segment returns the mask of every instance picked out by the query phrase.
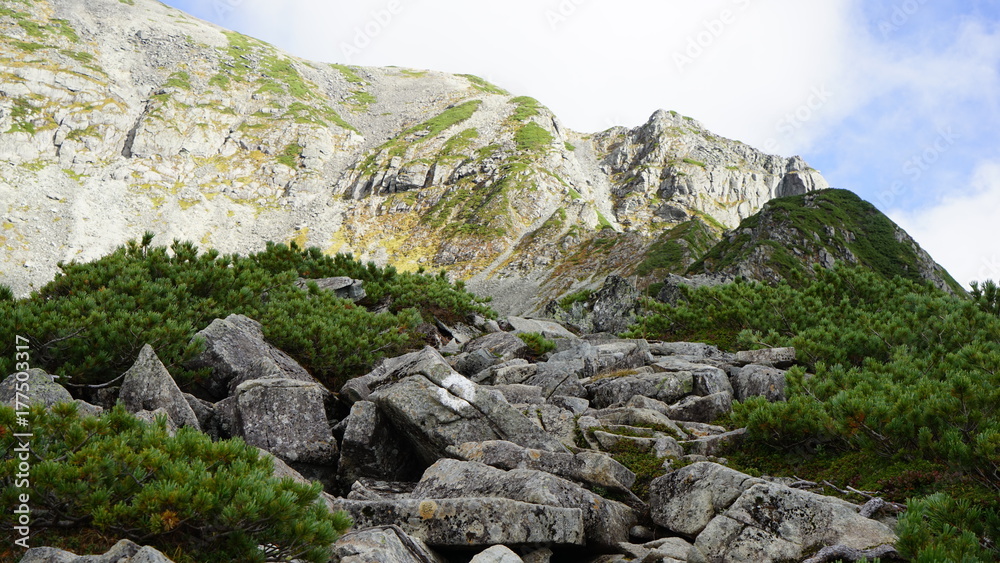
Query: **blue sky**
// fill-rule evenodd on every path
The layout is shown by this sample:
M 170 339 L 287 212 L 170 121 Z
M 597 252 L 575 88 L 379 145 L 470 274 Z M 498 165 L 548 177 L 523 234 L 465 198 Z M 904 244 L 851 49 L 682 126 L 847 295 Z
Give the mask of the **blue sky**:
M 686 2 L 655 0 L 507 0 L 503 3 L 451 0 L 165 0 L 167 4 L 227 28 L 264 39 L 299 56 L 323 61 L 375 66 L 392 65 L 478 74 L 513 92 L 536 97 L 572 128 L 585 133 L 615 125 L 638 126 L 660 107 L 697 118 L 715 132 L 781 155 L 800 154 L 836 187 L 851 189 L 890 215 L 961 282 L 1000 276 L 1000 124 L 1000 0 L 826 0 L 812 3 L 790 0 L 706 0 Z

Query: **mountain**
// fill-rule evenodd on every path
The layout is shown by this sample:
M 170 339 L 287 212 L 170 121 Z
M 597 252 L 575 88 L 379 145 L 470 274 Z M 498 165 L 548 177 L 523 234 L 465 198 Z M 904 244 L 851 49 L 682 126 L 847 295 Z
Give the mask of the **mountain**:
M 868 268 L 887 278 L 896 276 L 917 281 L 929 281 L 937 288 L 959 295 L 965 295 L 963 288 L 914 241 L 908 234 L 872 205 L 851 192 L 838 189 L 829 189 L 771 200 L 760 212 L 746 219 L 688 269 L 691 274 L 718 274 L 730 278 L 737 276 L 773 282 L 783 279 L 800 280 L 813 277 L 812 266 L 817 264 L 829 269 L 838 261 Z
M 58 261 L 92 260 L 150 229 L 164 242 L 176 237 L 231 253 L 258 250 L 269 240 L 313 246 L 411 270 L 443 268 L 474 290 L 494 296 L 497 309 L 519 313 L 576 290 L 598 284 L 610 273 L 633 275 L 641 263 L 655 264 L 671 231 L 698 217 L 715 237 L 757 212 L 769 199 L 828 187 L 824 178 L 800 159 L 767 155 L 744 144 L 716 136 L 693 119 L 659 110 L 642 126 L 585 134 L 572 131 L 536 99 L 512 94 L 477 77 L 403 68 L 364 68 L 302 60 L 263 42 L 209 24 L 152 0 L 32 1 L 0 2 L 0 202 L 5 216 L 0 236 L 0 277 L 20 295 L 52 278 Z

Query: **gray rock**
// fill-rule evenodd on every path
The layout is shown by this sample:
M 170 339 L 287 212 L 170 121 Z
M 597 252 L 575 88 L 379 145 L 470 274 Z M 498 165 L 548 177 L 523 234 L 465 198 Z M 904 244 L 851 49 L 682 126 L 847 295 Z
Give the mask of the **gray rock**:
M 469 563 L 524 563 L 523 560 L 507 547 L 501 545 L 497 545 L 487 549 L 474 556 Z
M 553 395 L 546 401 L 549 403 L 570 411 L 577 415 L 584 413 L 590 406 L 590 401 L 583 398 L 560 395 Z
M 690 396 L 671 406 L 668 417 L 674 420 L 710 423 L 732 411 L 732 395 L 726 391 L 704 396 Z
M 624 444 L 630 445 L 632 449 L 647 453 L 652 453 L 658 458 L 680 459 L 684 454 L 683 449 L 675 439 L 661 434 L 653 437 L 643 437 L 624 435 L 601 431 L 591 432 L 603 451 L 613 451 L 619 448 Z
M 151 411 L 147 410 L 140 410 L 133 413 L 136 418 L 149 424 L 152 425 L 156 424 L 157 419 L 161 418 L 165 419 L 166 424 L 165 426 L 168 436 L 175 436 L 178 429 L 178 427 L 169 414 L 163 407 Z
M 236 390 L 236 435 L 243 437 L 246 442 L 265 450 L 288 463 L 329 464 L 336 460 L 337 446 L 327 420 L 324 401 L 328 393 L 321 385 L 290 379 L 263 379 L 243 382 Z
M 858 514 L 858 506 L 836 498 L 819 495 L 773 483 L 757 483 L 742 493 L 725 512 L 712 520 L 698 536 L 689 555 L 689 561 L 751 561 L 772 562 L 804 559 L 807 553 L 826 546 L 841 545 L 851 548 L 862 549 L 889 544 L 895 544 L 898 539 L 886 525 Z
M 605 425 L 622 425 L 638 427 L 653 428 L 662 431 L 680 439 L 688 438 L 686 432 L 675 422 L 663 414 L 654 410 L 635 408 L 609 408 L 593 411 L 589 413 Z
M 541 388 L 543 396 L 548 397 L 555 395 L 562 395 L 583 398 L 587 397 L 587 391 L 579 380 L 582 374 L 588 373 L 588 369 L 584 361 L 550 361 L 535 364 L 536 369 L 534 374 L 525 381 Z
M 745 427 L 728 432 L 702 437 L 690 441 L 680 442 L 686 453 L 705 456 L 713 456 L 718 454 L 725 450 L 736 448 L 743 443 L 746 432 Z
M 506 319 L 511 326 L 515 334 L 528 333 L 537 333 L 548 339 L 564 338 L 571 339 L 577 339 L 577 336 L 558 323 L 550 320 L 534 319 L 528 319 L 514 316 L 510 316 Z
M 506 384 L 502 385 L 483 386 L 484 388 L 500 392 L 507 401 L 512 404 L 540 404 L 545 403 L 545 398 L 542 394 L 542 390 L 539 386 L 519 384 Z
M 350 532 L 341 536 L 333 546 L 334 561 L 341 563 L 445 563 L 445 560 L 432 551 L 420 540 L 407 535 L 400 527 L 393 525 L 366 528 Z
M 646 397 L 667 403 L 672 403 L 694 392 L 694 378 L 692 372 L 663 372 L 655 374 L 643 374 L 625 375 L 618 377 L 601 377 L 593 379 L 586 387 L 592 399 L 594 406 L 602 408 L 630 401 L 633 397 L 638 396 Z
M 675 304 L 680 300 L 684 298 L 683 293 L 682 286 L 686 286 L 691 288 L 708 287 L 714 287 L 730 283 L 734 280 L 731 276 L 715 274 L 701 274 L 688 277 L 683 277 L 673 274 L 669 274 L 657 296 L 657 300 L 671 304 Z
M 715 346 L 703 343 L 679 342 L 651 342 L 649 345 L 651 354 L 662 356 L 684 356 L 706 358 L 713 358 L 722 356 L 722 352 Z
M 540 429 L 559 440 L 567 448 L 574 448 L 577 429 L 576 416 L 572 411 L 566 410 L 552 404 L 533 404 L 520 406 L 521 412 Z
M 736 355 L 736 361 L 743 364 L 757 364 L 785 368 L 790 366 L 795 362 L 796 356 L 795 348 L 791 347 L 786 347 L 782 348 L 775 348 L 747 351 L 739 351 Z
M 591 300 L 592 332 L 606 332 L 614 334 L 625 332 L 634 321 L 639 309 L 639 291 L 628 280 L 616 275 L 606 277 L 603 287 L 593 295 Z
M 544 472 L 527 469 L 502 470 L 479 463 L 442 459 L 427 469 L 411 495 L 416 498 L 498 497 L 548 506 L 567 508 L 577 508 L 582 510 L 588 545 L 612 546 L 627 539 L 629 530 L 637 521 L 631 507 L 605 499 L 569 481 Z
M 682 468 L 655 479 L 650 483 L 650 509 L 651 517 L 655 523 L 676 533 L 692 538 L 696 537 L 720 513 L 725 511 L 746 489 L 764 481 L 714 463 L 700 462 Z
M 497 332 L 484 335 L 471 341 L 464 346 L 464 351 L 470 353 L 480 350 L 484 350 L 489 353 L 500 361 L 506 361 L 517 358 L 526 358 L 530 355 L 530 350 L 526 343 L 512 333 L 506 332 Z
M 542 471 L 577 482 L 610 488 L 616 490 L 629 490 L 637 478 L 634 473 L 606 454 L 586 451 L 575 454 L 528 449 L 509 442 L 501 441 L 487 441 L 485 442 L 467 442 L 453 449 L 452 453 L 458 458 L 467 461 L 473 461 L 506 470 L 519 469 L 528 469 Z
M 743 401 L 752 396 L 762 396 L 771 402 L 782 401 L 786 399 L 785 392 L 786 384 L 785 371 L 772 367 L 750 364 L 738 369 L 731 379 L 734 390 L 734 396 L 736 400 Z
M 159 551 L 149 546 L 142 546 L 123 538 L 102 555 L 90 555 L 80 556 L 65 550 L 49 547 L 38 547 L 27 550 L 19 563 L 174 563 Z
M 353 403 L 341 443 L 338 477 L 346 483 L 350 483 L 361 477 L 390 481 L 417 480 L 422 469 L 416 462 L 416 457 L 411 447 L 403 440 L 374 403 L 366 401 Z
M 430 546 L 467 547 L 501 545 L 510 546 L 581 545 L 585 543 L 583 512 L 580 508 L 563 508 L 516 501 L 504 498 L 447 498 L 443 499 L 406 499 L 363 501 L 343 499 L 331 499 L 327 504 L 330 510 L 345 510 L 351 517 L 357 530 L 395 524 L 410 536 L 420 539 Z
M 310 282 L 314 282 L 320 290 L 333 292 L 337 297 L 357 302 L 362 300 L 368 295 L 363 287 L 363 281 L 341 276 L 337 277 L 313 279 L 307 279 L 299 278 L 295 283 L 296 286 L 303 289 L 307 288 Z
M 461 444 L 468 441 L 507 440 L 523 446 L 551 451 L 566 451 L 559 441 L 534 424 L 509 404 L 500 393 L 482 388 L 453 370 L 435 350 L 428 348 L 402 357 L 405 361 L 396 362 L 398 369 L 386 375 L 386 379 L 404 378 L 373 393 L 369 396 L 389 418 L 394 426 L 405 435 L 425 462 L 430 463 L 445 455 L 448 446 Z
M 0 401 L 13 407 L 19 402 L 25 405 L 42 405 L 47 407 L 64 402 L 74 402 L 71 394 L 63 387 L 54 381 L 53 377 L 40 368 L 33 368 L 23 372 L 18 372 L 8 375 L 0 384 Z M 19 378 L 17 374 L 25 374 L 27 375 Z M 18 397 L 18 391 L 23 395 Z
M 492 385 L 522 384 L 525 383 L 536 374 L 538 370 L 537 365 L 528 363 L 524 360 L 513 360 L 502 365 L 495 366 L 492 370 Z
M 151 410 L 164 409 L 175 424 L 179 427 L 188 427 L 201 430 L 198 418 L 185 397 L 150 345 L 144 345 L 132 367 L 125 373 L 119 395 L 127 410 L 134 413 L 143 410 Z
M 720 368 L 692 362 L 680 357 L 668 357 L 655 363 L 652 367 L 658 371 L 678 373 L 690 373 L 693 379 L 693 393 L 703 396 L 721 392 L 733 393 L 732 387 L 727 373 Z
M 463 352 L 449 359 L 449 363 L 453 366 L 456 371 L 468 377 L 473 377 L 498 363 L 498 359 L 485 349 L 479 349 L 472 352 Z M 476 380 L 481 381 L 477 376 Z M 520 360 L 526 364 L 526 361 Z M 493 375 L 491 371 L 489 375 Z
M 209 368 L 213 370 L 205 389 L 214 397 L 223 398 L 229 395 L 243 382 L 255 379 L 291 379 L 315 384 L 315 379 L 290 356 L 265 341 L 260 323 L 242 315 L 233 314 L 224 319 L 216 319 L 207 327 L 194 336 L 205 340 L 205 349 L 187 364 L 190 369 Z

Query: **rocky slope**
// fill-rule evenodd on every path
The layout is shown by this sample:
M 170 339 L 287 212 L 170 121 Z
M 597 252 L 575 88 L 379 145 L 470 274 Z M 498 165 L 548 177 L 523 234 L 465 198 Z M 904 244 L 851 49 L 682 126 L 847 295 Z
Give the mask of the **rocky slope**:
M 102 390 L 104 407 L 117 399 L 142 419 L 165 416 L 170 427 L 188 426 L 217 438 L 240 437 L 275 457 L 276 475 L 322 481 L 326 507 L 350 513 L 354 528 L 334 545 L 331 561 L 415 563 L 462 561 L 512 563 L 562 561 L 597 563 L 707 561 L 825 561 L 895 555 L 894 506 L 876 499 L 862 506 L 821 494 L 822 488 L 802 480 L 754 477 L 724 466 L 723 452 L 741 443 L 746 429 L 731 430 L 710 424 L 731 410 L 733 401 L 761 396 L 770 401 L 785 401 L 785 368 L 796 360 L 793 348 L 726 353 L 706 344 L 619 339 L 605 335 L 575 336 L 554 322 L 508 317 L 512 332 L 500 331 L 494 322 L 455 332 L 453 342 L 386 360 L 367 375 L 349 381 L 335 397 L 293 361 L 275 362 L 283 354 L 261 338 L 260 325 L 244 316 L 217 319 L 199 333 L 207 345 L 195 362 L 210 369 L 219 389 L 203 398 L 182 394 L 150 345 L 145 347 L 118 386 Z M 41 370 L 31 370 L 35 401 L 49 405 L 72 398 Z M 540 356 L 515 333 L 537 332 L 555 340 L 555 349 Z M 73 555 L 49 547 L 28 551 L 24 561 L 74 561 Z M 0 401 L 13 401 L 13 375 L 0 386 Z M 131 557 L 140 547 L 126 542 L 114 548 Z M 85 411 L 99 416 L 102 408 L 79 402 Z
M 827 187 L 822 177 L 798 158 L 777 157 L 711 134 L 693 119 L 659 110 L 642 127 L 583 134 L 571 131 L 534 98 L 513 95 L 474 76 L 395 68 L 359 68 L 301 60 L 257 40 L 211 25 L 151 0 L 51 0 L 34 2 L 0 1 L 0 206 L 4 216 L 0 239 L 0 278 L 20 295 L 52 278 L 58 261 L 93 259 L 146 230 L 238 253 L 260 248 L 266 240 L 290 241 L 409 268 L 446 269 L 479 291 L 496 296 L 499 310 L 526 310 L 574 289 L 600 283 L 608 273 L 631 274 L 661 232 L 698 216 L 717 231 L 734 227 L 772 198 Z M 600 261 L 587 260 L 597 248 L 607 254 Z
M 829 268 L 837 261 L 869 268 L 888 278 L 896 276 L 916 280 L 927 280 L 940 289 L 957 294 L 965 294 L 963 288 L 904 231 L 873 206 L 849 191 L 832 189 L 770 201 L 758 214 L 746 219 L 690 268 L 690 274 L 714 274 L 722 278 L 731 279 L 736 276 L 773 282 L 783 279 L 794 281 L 811 277 L 814 264 Z

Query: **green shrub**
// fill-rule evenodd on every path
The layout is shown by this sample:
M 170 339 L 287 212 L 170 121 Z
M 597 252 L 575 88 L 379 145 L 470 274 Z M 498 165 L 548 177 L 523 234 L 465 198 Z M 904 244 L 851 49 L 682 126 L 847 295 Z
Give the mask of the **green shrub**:
M 68 377 L 71 384 L 98 384 L 112 380 L 129 368 L 143 345 L 149 343 L 174 376 L 183 384 L 201 375 L 182 366 L 201 349 L 192 337 L 215 319 L 234 314 L 244 314 L 261 322 L 266 338 L 285 351 L 334 391 L 348 378 L 365 372 L 380 358 L 405 351 L 419 342 L 416 325 L 437 318 L 447 322 L 464 319 L 471 312 L 495 316 L 481 301 L 444 277 L 406 273 L 355 261 L 349 255 L 325 256 L 319 249 L 269 244 L 264 251 L 247 257 L 224 255 L 212 250 L 200 254 L 194 244 L 175 242 L 169 248 L 153 246 L 151 233 L 140 242 L 133 241 L 98 260 L 84 264 L 61 264 L 61 274 L 31 297 L 15 301 L 0 300 L 0 335 L 11 335 L 0 342 L 0 374 L 13 372 L 13 334 L 29 337 L 33 362 L 48 372 Z M 296 277 L 319 278 L 345 275 L 364 282 L 370 305 L 382 304 L 388 311 L 379 315 L 349 301 L 293 286 Z
M 316 562 L 329 560 L 329 545 L 351 525 L 344 513 L 333 514 L 317 501 L 321 487 L 272 477 L 273 461 L 238 439 L 213 443 L 207 435 L 184 427 L 173 438 L 167 434 L 164 418 L 149 426 L 128 414 L 121 405 L 97 417 L 80 416 L 73 403 L 63 403 L 48 411 L 35 406 L 27 418 L 31 429 L 31 532 L 59 529 L 79 536 L 91 531 L 148 544 L 185 561 L 272 561 L 302 558 Z M 16 506 L 15 501 L 24 490 L 16 487 L 17 443 L 11 431 L 0 432 L 0 488 L 0 496 L 5 506 Z M 0 407 L 0 430 L 14 429 L 15 411 L 5 406 Z M 12 537 L 15 520 L 10 510 L 0 515 L 0 526 Z
M 585 303 L 590 300 L 593 294 L 593 290 L 589 289 L 582 289 L 562 297 L 558 302 L 559 307 L 565 311 L 569 311 L 575 303 Z
M 556 347 L 555 343 L 541 335 L 540 333 L 531 332 L 529 333 L 521 333 L 517 335 L 524 343 L 528 345 L 532 355 L 537 357 L 542 355 L 555 349 Z
M 897 530 L 900 539 L 896 546 L 901 556 L 918 563 L 934 563 L 944 561 L 967 562 L 1000 561 L 1000 512 L 994 509 L 982 508 L 964 500 L 956 499 L 944 494 L 939 493 L 920 499 L 911 499 L 907 504 L 907 511 L 900 517 Z

